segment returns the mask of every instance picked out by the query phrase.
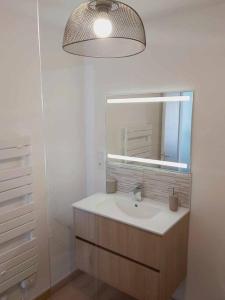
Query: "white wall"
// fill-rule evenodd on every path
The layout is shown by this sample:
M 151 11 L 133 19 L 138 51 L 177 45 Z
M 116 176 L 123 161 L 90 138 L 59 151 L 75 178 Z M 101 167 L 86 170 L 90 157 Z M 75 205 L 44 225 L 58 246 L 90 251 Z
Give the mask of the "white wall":
M 225 296 L 225 217 L 225 203 L 224 199 L 225 191 L 224 181 L 225 177 L 225 141 L 224 137 L 225 127 L 225 92 L 224 88 L 225 68 L 225 4 L 220 5 L 202 6 L 194 9 L 178 10 L 173 13 L 151 20 L 150 27 L 147 27 L 148 49 L 142 54 L 135 57 L 116 60 L 86 60 L 86 74 L 87 78 L 86 91 L 86 118 L 87 173 L 87 187 L 88 193 L 104 190 L 105 170 L 98 167 L 98 152 L 105 152 L 105 96 L 109 94 L 124 94 L 165 91 L 194 90 L 195 94 L 194 104 L 193 137 L 193 162 L 192 166 L 193 176 L 192 211 L 190 229 L 188 276 L 184 294 L 180 299 L 191 300 L 224 300 Z
M 3 0 L 0 4 L 0 34 L 1 38 L 0 57 L 1 64 L 0 75 L 1 83 L 0 138 L 11 135 L 32 135 L 34 174 L 34 197 L 37 203 L 38 219 L 39 257 L 40 261 L 38 279 L 34 288 L 28 293 L 27 298 L 32 299 L 66 276 L 74 270 L 73 236 L 71 231 L 72 223 L 72 211 L 71 204 L 85 196 L 85 156 L 84 142 L 85 131 L 84 127 L 83 74 L 83 60 L 62 52 L 62 40 L 65 23 L 75 4 L 72 0 L 66 4 L 61 1 L 45 0 L 22 0 L 18 2 L 14 0 Z M 41 59 L 42 66 L 40 74 L 40 65 L 38 31 L 38 12 L 40 17 Z M 20 291 L 16 290 L 11 293 L 12 299 L 18 299 Z M 47 182 L 45 176 L 45 149 L 44 141 L 46 141 L 46 160 Z M 42 109 L 42 89 L 43 87 L 44 111 L 44 115 Z M 47 220 L 47 205 L 48 207 L 48 223 Z M 48 194 L 46 195 L 46 184 Z
M 71 1 L 71 5 L 66 4 L 62 1 L 44 0 L 39 0 L 42 71 L 43 90 L 44 102 L 44 112 L 46 147 L 47 154 L 46 159 L 47 174 L 49 219 L 50 230 L 49 234 L 50 248 L 51 272 L 51 283 L 54 284 L 61 280 L 74 270 L 74 254 L 72 226 L 73 222 L 72 211 L 72 203 L 79 200 L 85 196 L 85 155 L 84 140 L 85 132 L 84 123 L 83 70 L 83 59 L 65 53 L 62 49 L 62 41 L 65 25 L 69 15 L 74 7 L 75 3 Z
M 38 37 L 37 14 L 37 0 L 22 0 L 18 1 L 14 0 L 1 0 L 0 7 L 0 37 L 1 41 L 0 52 L 0 84 L 1 88 L 0 107 L 0 139 L 12 136 L 23 135 L 31 136 L 32 146 L 33 186 L 33 197 L 36 204 L 37 212 L 37 231 L 39 254 L 39 270 L 36 284 L 27 295 L 27 299 L 32 299 L 44 291 L 49 288 L 49 277 L 48 237 L 46 232 L 47 224 L 45 182 L 44 153 L 43 126 L 40 75 L 40 67 Z M 10 299 L 21 299 L 20 291 L 18 290 L 13 292 Z

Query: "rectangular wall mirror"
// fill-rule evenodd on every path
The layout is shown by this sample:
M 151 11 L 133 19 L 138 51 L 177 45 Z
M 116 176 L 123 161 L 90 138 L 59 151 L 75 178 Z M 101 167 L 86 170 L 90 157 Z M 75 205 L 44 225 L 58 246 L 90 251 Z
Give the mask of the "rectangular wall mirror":
M 190 172 L 191 164 L 191 143 L 192 121 L 193 91 L 185 92 L 170 92 L 154 93 L 146 95 L 119 97 L 107 97 L 106 121 L 107 125 L 107 160 L 121 162 L 128 164 L 137 165 L 167 169 L 182 172 Z

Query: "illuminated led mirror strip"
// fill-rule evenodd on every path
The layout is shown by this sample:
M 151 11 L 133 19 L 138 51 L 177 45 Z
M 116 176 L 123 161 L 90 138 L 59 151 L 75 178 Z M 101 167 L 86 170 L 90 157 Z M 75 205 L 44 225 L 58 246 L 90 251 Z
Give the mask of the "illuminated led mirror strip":
M 160 102 L 185 102 L 190 101 L 190 96 L 166 96 L 164 97 L 149 97 L 133 98 L 129 98 L 111 99 L 107 99 L 107 103 L 110 104 L 117 104 L 136 103 L 141 103 Z
M 107 156 L 109 159 L 122 160 L 130 161 L 135 162 L 150 164 L 157 165 L 172 167 L 180 168 L 185 169 L 187 169 L 188 165 L 184 163 L 180 163 L 165 161 L 156 160 L 140 158 L 136 157 L 132 157 L 119 155 L 108 154 Z

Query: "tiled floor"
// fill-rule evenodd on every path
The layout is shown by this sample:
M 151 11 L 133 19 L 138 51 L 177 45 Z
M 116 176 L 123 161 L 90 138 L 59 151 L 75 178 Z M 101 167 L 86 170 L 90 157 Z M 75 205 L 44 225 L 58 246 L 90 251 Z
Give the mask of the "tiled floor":
M 80 273 L 75 279 L 59 290 L 48 299 L 51 300 L 135 300 L 135 299 L 124 294 L 107 285 L 96 280 L 84 273 Z

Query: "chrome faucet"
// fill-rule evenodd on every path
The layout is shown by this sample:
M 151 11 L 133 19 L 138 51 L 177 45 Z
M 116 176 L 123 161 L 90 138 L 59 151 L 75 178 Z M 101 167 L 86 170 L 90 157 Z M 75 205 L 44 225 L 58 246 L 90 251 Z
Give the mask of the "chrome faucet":
M 137 186 L 135 186 L 135 187 L 132 191 L 132 198 L 136 201 L 141 202 L 142 200 L 142 191 L 143 187 L 142 184 L 137 184 Z

